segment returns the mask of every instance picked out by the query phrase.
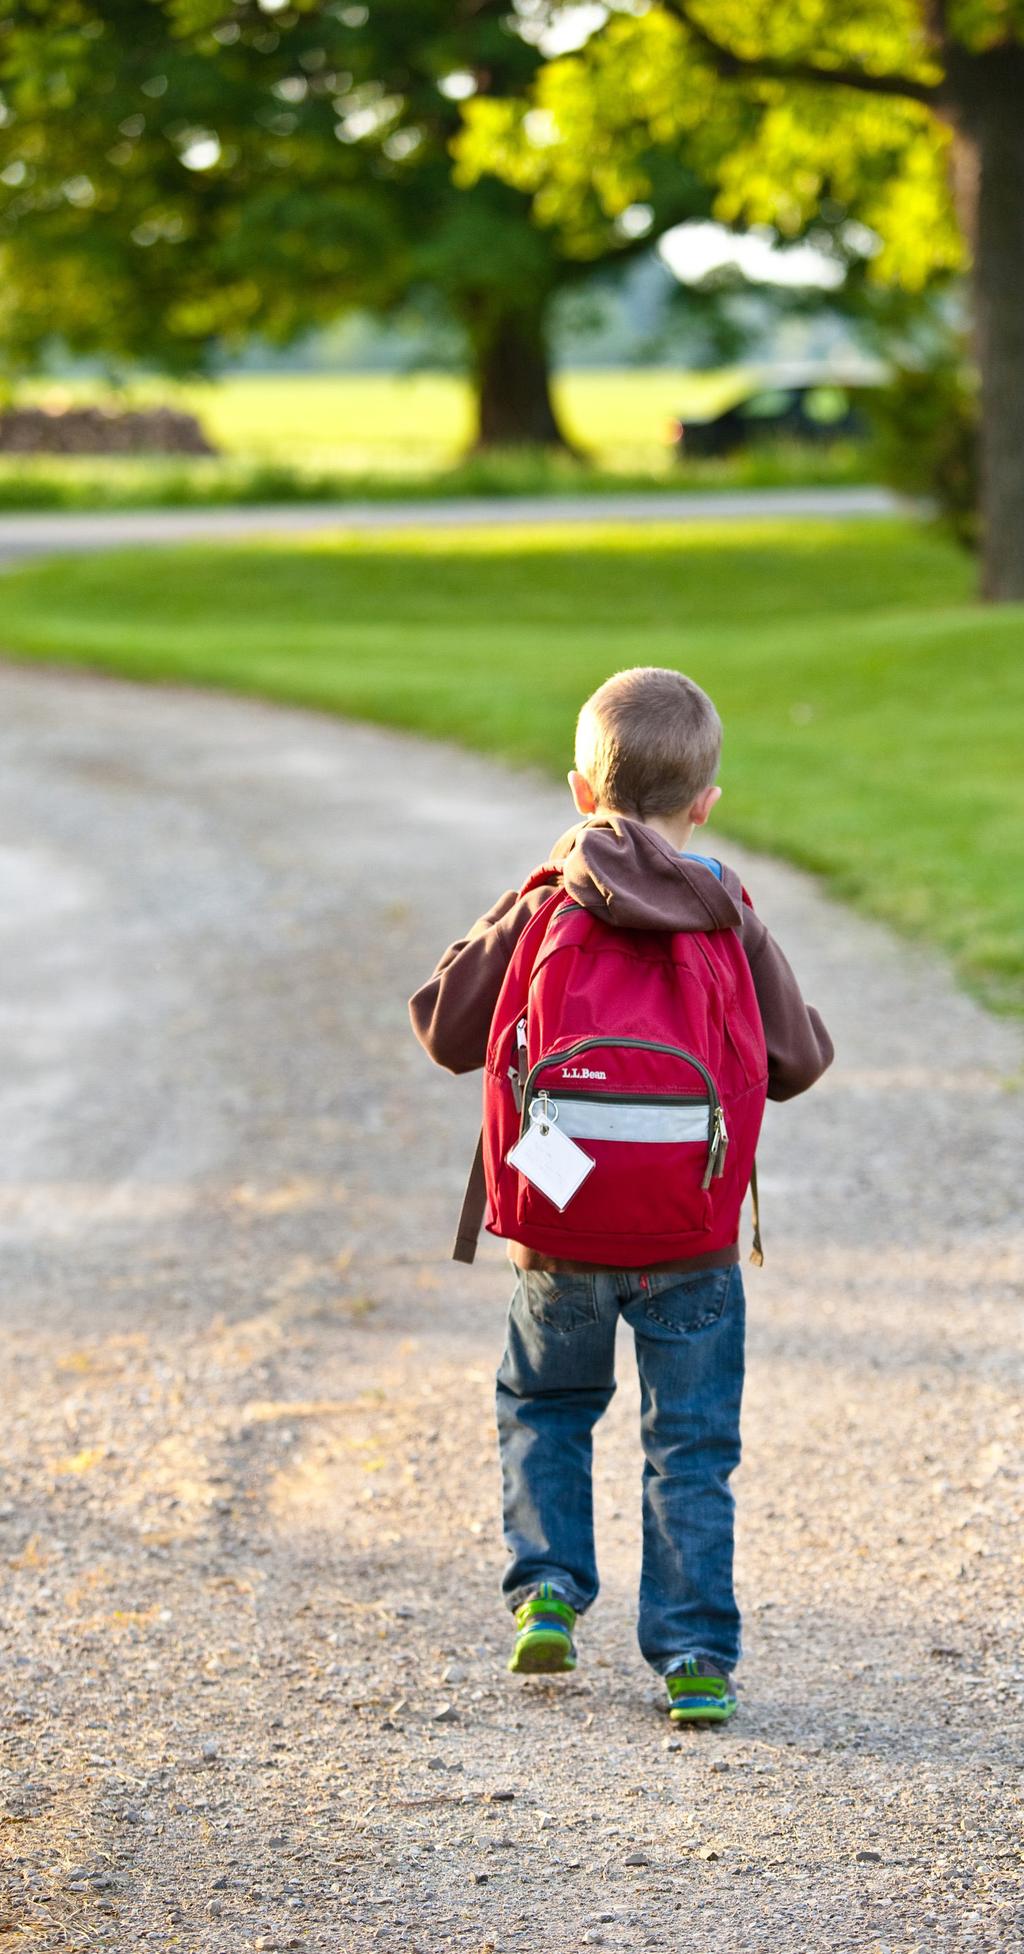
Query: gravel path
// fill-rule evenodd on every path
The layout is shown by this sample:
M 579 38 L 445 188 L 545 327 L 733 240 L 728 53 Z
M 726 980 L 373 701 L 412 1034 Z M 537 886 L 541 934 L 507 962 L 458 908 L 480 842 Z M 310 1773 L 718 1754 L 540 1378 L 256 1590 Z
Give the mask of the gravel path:
M 913 506 L 881 488 L 868 486 L 844 488 L 778 489 L 698 493 L 689 491 L 570 497 L 455 498 L 433 502 L 342 502 L 85 513 L 0 514 L 0 562 L 53 553 L 237 538 L 262 534 L 316 531 L 331 528 L 360 531 L 552 524 L 691 522 L 787 517 L 862 518 L 904 513 Z
M 959 996 L 939 964 L 827 902 L 805 878 L 730 849 L 835 1032 L 841 1058 L 822 1089 L 770 1114 L 762 1162 L 768 1266 L 749 1275 L 752 1327 L 738 1566 L 749 1642 L 738 1718 L 726 1733 L 670 1735 L 631 1637 L 640 1472 L 630 1369 L 598 1443 L 603 1595 L 583 1629 L 579 1676 L 555 1682 L 506 1676 L 490 1393 L 509 1281 L 493 1244 L 473 1272 L 447 1264 L 448 1237 L 475 1124 L 476 1084 L 434 1074 L 407 1034 L 404 997 L 446 938 L 542 852 L 564 817 L 559 795 L 455 753 L 256 704 L 11 669 L 0 673 L 0 1012 L 2 1016 L 0 1249 L 7 1352 L 0 1541 L 4 1561 L 0 1944 L 11 1949 L 353 1950 L 571 1954 L 585 1946 L 717 1954 L 1022 1948 L 1019 1315 L 1020 1034 Z

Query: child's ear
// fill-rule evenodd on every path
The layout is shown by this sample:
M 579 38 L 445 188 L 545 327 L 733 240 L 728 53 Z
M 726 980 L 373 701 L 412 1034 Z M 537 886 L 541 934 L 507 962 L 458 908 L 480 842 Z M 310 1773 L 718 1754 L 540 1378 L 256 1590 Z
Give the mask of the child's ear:
M 692 804 L 689 813 L 689 818 L 695 826 L 704 826 L 708 820 L 713 808 L 721 797 L 722 789 L 715 784 L 702 792 Z
M 570 770 L 567 779 L 576 809 L 583 816 L 592 815 L 595 811 L 597 803 L 592 787 L 585 777 L 575 770 Z

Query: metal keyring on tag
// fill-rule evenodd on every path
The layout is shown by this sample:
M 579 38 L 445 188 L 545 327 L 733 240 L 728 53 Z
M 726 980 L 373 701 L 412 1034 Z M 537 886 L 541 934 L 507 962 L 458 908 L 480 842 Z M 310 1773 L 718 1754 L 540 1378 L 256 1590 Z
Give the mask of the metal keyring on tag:
M 552 1103 L 546 1093 L 542 1093 L 536 1101 L 531 1102 L 529 1109 L 529 1117 L 531 1124 L 536 1126 L 542 1134 L 546 1134 L 550 1127 L 558 1118 L 558 1107 Z

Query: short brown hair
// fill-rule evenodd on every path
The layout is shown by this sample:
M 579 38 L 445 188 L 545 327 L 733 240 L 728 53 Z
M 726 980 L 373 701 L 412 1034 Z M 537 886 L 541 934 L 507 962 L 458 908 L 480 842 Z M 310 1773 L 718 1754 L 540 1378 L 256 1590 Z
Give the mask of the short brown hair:
M 679 813 L 714 781 L 721 754 L 722 725 L 712 701 L 696 683 L 676 670 L 654 667 L 636 667 L 614 674 L 587 699 L 578 716 L 574 764 L 590 783 L 597 802 L 611 810 L 639 820 Z

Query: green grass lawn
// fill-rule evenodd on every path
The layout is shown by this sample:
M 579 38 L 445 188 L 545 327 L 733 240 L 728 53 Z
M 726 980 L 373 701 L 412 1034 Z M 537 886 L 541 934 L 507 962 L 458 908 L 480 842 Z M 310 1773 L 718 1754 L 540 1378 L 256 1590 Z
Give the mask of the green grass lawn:
M 26 568 L 3 578 L 1 638 L 9 651 L 154 680 L 179 681 L 253 692 L 447 738 L 559 777 L 570 762 L 574 714 L 584 694 L 616 668 L 642 661 L 675 665 L 693 674 L 716 698 L 727 726 L 719 829 L 817 870 L 864 908 L 941 944 L 992 1003 L 1024 1003 L 1024 776 L 1019 763 L 1024 615 L 1020 609 L 982 610 L 971 602 L 972 567 L 936 534 L 900 521 L 846 525 L 823 522 L 408 533 L 78 558 Z
M 83 510 L 339 501 L 439 500 L 455 497 L 590 496 L 598 499 L 609 494 L 851 485 L 873 479 L 869 450 L 850 441 L 816 451 L 793 441 L 765 445 L 727 458 L 690 460 L 684 466 L 630 469 L 592 464 L 571 456 L 532 450 L 508 450 L 468 455 L 434 471 L 386 467 L 362 474 L 346 468 L 233 457 L 182 459 L 151 457 L 0 458 L 0 511 Z

